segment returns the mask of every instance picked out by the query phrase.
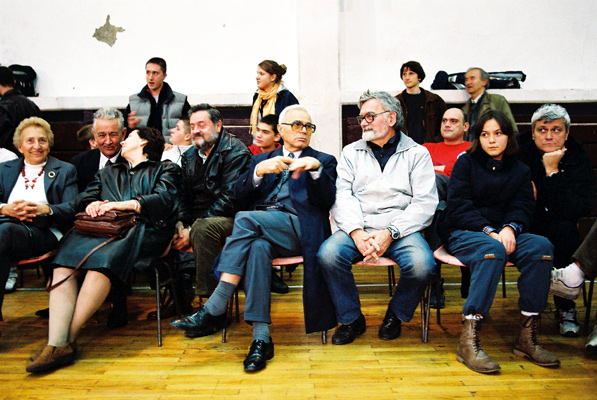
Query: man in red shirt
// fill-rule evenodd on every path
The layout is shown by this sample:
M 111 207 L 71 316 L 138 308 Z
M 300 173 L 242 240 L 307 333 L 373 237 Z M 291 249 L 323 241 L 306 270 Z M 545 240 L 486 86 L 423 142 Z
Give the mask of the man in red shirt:
M 436 173 L 436 186 L 438 192 L 439 202 L 433 222 L 426 232 L 426 236 L 431 249 L 434 250 L 442 245 L 436 230 L 438 214 L 445 209 L 446 205 L 447 191 L 448 181 L 454 165 L 459 155 L 467 150 L 471 143 L 464 140 L 464 136 L 469 129 L 469 124 L 466 119 L 466 116 L 461 109 L 456 108 L 452 108 L 445 111 L 442 118 L 440 131 L 443 138 L 443 142 L 435 143 L 424 143 L 423 146 L 427 148 L 430 154 Z M 439 296 L 436 295 L 434 288 L 432 288 L 431 306 L 434 308 L 438 306 L 443 309 L 444 305 L 443 286 Z M 461 287 L 461 294 L 463 298 L 467 298 L 470 278 L 468 270 L 462 269 L 463 283 Z M 439 305 L 437 300 L 439 297 Z
M 466 117 L 462 110 L 457 108 L 451 108 L 444 113 L 441 122 L 441 134 L 443 138 L 443 142 L 437 143 L 424 143 L 423 146 L 427 148 L 431 156 L 436 173 L 442 174 L 449 178 L 453 167 L 457 159 L 458 155 L 467 150 L 471 143 L 463 139 L 465 134 L 469 128 L 469 124 L 466 120 Z M 436 178 L 442 179 L 440 176 Z

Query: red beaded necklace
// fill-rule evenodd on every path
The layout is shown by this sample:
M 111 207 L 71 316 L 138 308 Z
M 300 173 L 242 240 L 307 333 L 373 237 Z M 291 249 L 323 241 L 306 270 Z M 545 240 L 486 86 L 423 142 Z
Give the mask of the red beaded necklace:
M 43 166 L 38 174 L 31 182 L 31 184 L 29 184 L 30 180 L 25 176 L 25 165 L 23 165 L 21 173 L 24 179 L 25 188 L 26 190 L 29 188 L 33 189 L 38 178 L 43 174 L 45 167 L 45 165 Z

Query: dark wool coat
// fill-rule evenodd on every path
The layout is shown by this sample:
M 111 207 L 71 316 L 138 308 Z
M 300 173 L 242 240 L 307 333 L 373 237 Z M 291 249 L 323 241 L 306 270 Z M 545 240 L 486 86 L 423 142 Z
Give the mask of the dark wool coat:
M 290 189 L 290 195 L 294 208 L 297 212 L 300 225 L 304 265 L 304 282 L 303 297 L 306 332 L 311 333 L 331 329 L 337 325 L 334 307 L 326 284 L 323 279 L 316 255 L 321 245 L 331 234 L 329 211 L 335 201 L 336 185 L 335 187 L 337 162 L 335 157 L 307 147 L 302 152 L 300 157 L 313 157 L 319 160 L 322 166 L 322 170 L 319 179 L 313 180 L 309 172 L 302 172 L 298 179 L 289 179 Z M 254 209 L 256 205 L 262 204 L 276 186 L 276 174 L 269 174 L 265 175 L 262 182 L 256 189 L 253 185 L 253 175 L 256 165 L 260 162 L 270 158 L 283 155 L 283 148 L 256 155 L 252 158 L 247 170 L 240 177 L 235 187 L 235 196 L 252 205 L 248 209 Z
M 84 211 L 87 205 L 98 200 L 107 200 L 111 202 L 135 199 L 141 203 L 141 212 L 137 217 L 138 223 L 127 232 L 125 236 L 110 243 L 92 254 L 81 268 L 98 270 L 112 279 L 116 277 L 126 283 L 134 266 L 141 268 L 146 267 L 154 259 L 162 255 L 173 237 L 177 215 L 180 181 L 180 170 L 177 165 L 168 161 L 163 163 L 146 160 L 132 169 L 128 164 L 113 164 L 99 171 L 94 181 L 89 184 L 85 191 L 78 195 L 76 205 L 77 211 Z M 89 251 L 106 239 L 104 238 L 79 234 L 75 229 L 63 239 L 59 252 L 54 260 L 54 264 L 74 268 Z

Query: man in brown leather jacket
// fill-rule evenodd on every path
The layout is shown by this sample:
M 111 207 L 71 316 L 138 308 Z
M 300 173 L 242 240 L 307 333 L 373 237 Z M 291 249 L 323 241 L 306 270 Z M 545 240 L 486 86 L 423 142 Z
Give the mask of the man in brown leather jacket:
M 435 94 L 420 88 L 420 84 L 425 77 L 425 73 L 420 63 L 414 61 L 410 61 L 401 65 L 400 74 L 402 79 L 405 84 L 406 89 L 395 97 L 400 101 L 405 120 L 405 123 L 402 131 L 419 144 L 428 143 L 435 143 L 443 141 L 440 131 L 442 117 L 447 108 L 445 103 L 442 98 Z

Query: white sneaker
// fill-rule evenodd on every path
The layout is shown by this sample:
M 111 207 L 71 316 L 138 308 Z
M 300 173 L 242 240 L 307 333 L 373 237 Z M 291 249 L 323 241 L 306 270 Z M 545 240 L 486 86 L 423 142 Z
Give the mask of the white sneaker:
M 557 269 L 553 268 L 551 273 L 552 279 L 550 287 L 550 294 L 561 297 L 566 299 L 573 300 L 577 299 L 580 293 L 582 283 L 575 287 L 571 287 L 566 285 L 564 281 L 564 276 L 563 269 Z
M 5 293 L 10 293 L 14 291 L 16 287 L 17 277 L 17 272 L 16 267 L 11 267 L 8 278 L 5 285 Z
M 577 320 L 576 315 L 576 310 L 572 309 L 567 311 L 556 309 L 555 312 L 555 317 L 558 322 L 560 329 L 560 334 L 567 337 L 575 337 L 579 336 L 580 326 Z M 597 345 L 597 338 L 596 343 Z
M 587 339 L 586 346 L 586 351 L 592 354 L 597 354 L 597 326 L 596 324 L 592 333 L 591 333 Z

